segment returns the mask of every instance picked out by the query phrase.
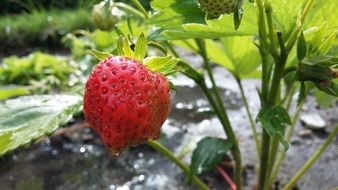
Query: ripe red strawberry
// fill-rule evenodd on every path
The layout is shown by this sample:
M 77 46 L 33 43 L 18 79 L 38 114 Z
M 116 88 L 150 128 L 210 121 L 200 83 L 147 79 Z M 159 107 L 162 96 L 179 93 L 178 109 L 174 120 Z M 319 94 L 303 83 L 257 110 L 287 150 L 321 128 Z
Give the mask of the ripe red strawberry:
M 170 109 L 170 90 L 169 83 L 165 76 L 159 73 L 151 71 L 140 62 L 138 60 L 126 57 L 114 56 L 116 57 L 109 57 L 101 61 L 93 70 L 86 84 L 84 96 L 84 113 L 87 121 L 95 131 L 97 131 L 104 142 L 114 154 L 118 155 L 122 151 L 130 146 L 134 146 L 145 142 L 149 139 L 157 139 L 160 135 L 160 129 L 167 117 Z

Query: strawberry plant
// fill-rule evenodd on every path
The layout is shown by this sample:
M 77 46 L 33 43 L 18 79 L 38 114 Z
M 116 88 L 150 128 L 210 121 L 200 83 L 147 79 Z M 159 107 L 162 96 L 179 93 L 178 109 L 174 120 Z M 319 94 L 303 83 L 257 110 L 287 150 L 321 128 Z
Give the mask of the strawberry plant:
M 224 176 L 232 189 L 243 190 L 243 165 L 240 144 L 219 87 L 220 81 L 215 80 L 212 64 L 216 64 L 228 70 L 237 83 L 248 118 L 248 130 L 252 131 L 254 142 L 251 149 L 255 149 L 258 162 L 256 167 L 257 181 L 253 189 L 267 190 L 272 188 L 290 146 L 290 140 L 300 111 L 308 95 L 314 92 L 330 102 L 335 101 L 338 96 L 337 72 L 338 66 L 337 38 L 338 30 L 338 22 L 332 13 L 338 5 L 336 0 L 319 1 L 313 0 L 272 1 L 268 0 L 155 0 L 151 2 L 151 10 L 146 10 L 138 0 L 132 0 L 134 7 L 120 2 L 106 1 L 100 5 L 107 6 L 95 14 L 102 13 L 105 17 L 100 24 L 108 24 L 101 28 L 107 31 L 77 31 L 64 37 L 64 41 L 70 46 L 76 60 L 83 60 L 91 50 L 91 55 L 99 59 L 98 64 L 94 66 L 84 87 L 83 108 L 85 119 L 98 134 L 111 152 L 116 156 L 128 147 L 146 143 L 166 156 L 186 173 L 188 183 L 194 183 L 199 189 L 210 189 L 198 176 L 203 173 L 212 170 L 218 170 Z M 170 111 L 170 91 L 175 90 L 175 83 L 170 80 L 180 73 L 187 76 L 199 86 L 212 108 L 211 112 L 218 118 L 223 128 L 226 138 L 206 137 L 200 140 L 193 151 L 190 165 L 187 165 L 172 152 L 156 140 L 160 137 L 161 127 Z M 298 181 L 327 148 L 338 134 L 337 125 L 324 142 L 282 188 L 286 190 L 292 189 Z M 246 78 L 260 78 L 260 86 L 256 89 L 260 102 L 260 109 L 256 115 L 251 109 L 241 82 Z M 24 130 L 21 122 L 18 126 L 6 127 L 0 126 L 5 132 L 0 134 L 1 154 L 27 143 L 29 137 L 23 141 L 12 139 L 8 140 L 6 135 Z M 51 121 L 43 131 L 30 139 L 34 139 L 41 133 L 49 133 L 55 130 L 55 123 L 62 124 L 58 119 L 64 116 L 63 112 L 74 114 L 77 109 L 68 112 L 65 106 L 49 119 Z M 176 46 L 201 57 L 204 65 L 199 69 L 182 57 Z M 229 177 L 219 166 L 228 152 L 233 160 L 233 176 Z M 123 12 L 124 17 L 111 23 L 110 19 L 110 6 Z M 0 124 L 8 122 L 6 117 L 0 118 Z M 162 56 L 150 56 L 151 50 Z M 79 102 L 75 101 L 68 105 L 72 107 Z M 293 103 L 297 109 L 292 110 Z M 5 105 L 13 103 L 9 100 Z M 296 114 L 290 115 L 293 110 Z

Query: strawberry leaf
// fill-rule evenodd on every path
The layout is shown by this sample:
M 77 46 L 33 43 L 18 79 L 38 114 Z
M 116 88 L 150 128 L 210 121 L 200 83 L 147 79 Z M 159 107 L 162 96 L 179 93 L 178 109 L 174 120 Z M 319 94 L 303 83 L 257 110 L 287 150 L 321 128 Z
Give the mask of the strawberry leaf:
M 178 59 L 171 56 L 168 56 L 164 57 L 149 57 L 143 60 L 143 63 L 150 69 L 161 73 L 165 75 L 173 74 L 173 71 L 177 71 L 175 67 L 178 61 Z
M 107 58 L 108 57 L 113 56 L 110 54 L 105 52 L 101 52 L 94 49 L 92 49 L 92 53 L 95 57 L 101 61 Z
M 138 39 L 135 45 L 135 56 L 138 60 L 142 60 L 145 56 L 147 52 L 147 42 L 148 44 L 147 37 L 146 39 L 143 33 L 142 33 Z
M 72 116 L 80 111 L 82 106 L 82 98 L 78 96 L 64 95 L 41 95 L 37 96 L 23 96 L 15 99 L 11 99 L 4 102 L 0 103 L 0 156 L 14 149 L 29 143 L 46 134 L 50 134 L 62 125 L 66 124 L 72 117 Z
M 197 175 L 207 171 L 211 170 L 221 162 L 229 149 L 232 147 L 233 143 L 232 141 L 219 138 L 211 137 L 205 137 L 197 143 L 197 147 L 196 148 L 193 152 L 190 168 L 190 173 L 188 177 L 189 181 L 193 175 L 197 174 Z
M 256 121 L 262 122 L 261 123 L 265 131 L 271 136 L 275 135 L 273 134 L 279 135 L 280 139 L 280 141 L 283 145 L 286 152 L 288 148 L 288 145 L 283 137 L 285 132 L 285 128 L 286 124 L 291 124 L 291 120 L 288 113 L 284 107 L 278 106 L 273 107 L 269 106 L 264 106 L 258 113 Z
M 7 85 L 5 86 L 0 86 L 0 100 L 6 99 L 11 97 L 25 95 L 30 94 L 29 90 L 25 87 L 23 86 L 11 85 Z

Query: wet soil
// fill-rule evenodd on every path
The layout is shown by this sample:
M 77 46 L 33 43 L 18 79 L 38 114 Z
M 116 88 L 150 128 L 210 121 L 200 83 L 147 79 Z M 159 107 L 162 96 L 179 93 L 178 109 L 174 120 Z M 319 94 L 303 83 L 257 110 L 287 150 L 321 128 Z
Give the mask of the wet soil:
M 169 161 L 162 155 L 146 145 L 137 146 L 126 151 L 116 158 L 109 154 L 96 135 L 90 130 L 85 122 L 78 118 L 66 128 L 58 131 L 51 138 L 47 137 L 32 145 L 18 150 L 0 159 L 0 182 L 2 190 L 33 190 L 37 189 L 56 190 L 82 190 L 110 189 L 121 190 L 169 190 L 198 189 L 193 185 L 186 184 L 184 175 L 179 168 Z M 199 140 L 206 136 L 226 137 L 217 118 L 209 113 L 210 106 L 200 90 L 191 80 L 179 74 L 172 82 L 177 85 L 178 90 L 173 95 L 173 102 L 171 114 L 163 126 L 161 142 L 182 158 L 186 163 L 190 162 L 191 153 Z M 228 72 L 219 67 L 214 67 L 216 81 L 221 88 L 221 92 L 231 121 L 240 144 L 245 172 L 245 189 L 251 189 L 255 182 L 255 164 L 257 160 L 254 143 L 248 120 L 240 96 L 237 84 Z M 319 113 L 329 125 L 325 130 L 317 131 L 311 131 L 305 136 L 300 134 L 305 128 L 298 122 L 284 163 L 277 181 L 281 186 L 287 182 L 325 139 L 332 128 L 338 123 L 337 119 L 338 111 L 337 107 L 323 110 L 319 109 L 313 97 L 309 97 L 307 102 L 302 112 L 312 112 Z M 297 184 L 297 189 L 311 190 L 330 189 L 338 186 L 338 140 L 336 138 L 319 160 L 301 179 Z M 259 101 L 256 90 L 260 84 L 258 80 L 244 80 L 243 84 L 251 110 L 255 116 L 259 109 Z M 213 171 L 202 176 L 203 180 L 214 189 L 228 189 L 228 185 L 223 180 L 217 172 Z M 188 54 L 186 57 L 192 62 L 199 66 L 201 60 Z M 258 125 L 256 130 L 261 131 Z

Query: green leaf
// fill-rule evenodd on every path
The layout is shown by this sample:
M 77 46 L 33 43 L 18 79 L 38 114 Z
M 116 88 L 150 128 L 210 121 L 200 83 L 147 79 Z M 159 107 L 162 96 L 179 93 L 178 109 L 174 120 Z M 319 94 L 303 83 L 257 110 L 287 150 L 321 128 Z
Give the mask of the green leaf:
M 281 139 L 285 141 L 283 138 L 285 131 L 285 127 L 287 124 L 291 124 L 291 119 L 286 109 L 280 106 L 270 107 L 272 106 L 264 106 L 259 112 L 257 116 L 256 121 L 259 121 L 266 132 L 271 136 L 275 134 L 279 134 Z M 286 151 L 288 147 L 283 144 L 285 149 Z
M 183 1 L 171 0 L 154 0 L 152 6 L 157 13 L 150 19 L 150 23 L 160 28 L 162 33 L 156 33 L 156 35 L 152 35 L 152 39 L 181 39 L 204 38 L 212 39 L 222 37 L 246 35 L 252 35 L 256 33 L 257 29 L 256 15 L 254 6 L 246 4 L 244 6 L 246 13 L 241 22 L 241 28 L 236 31 L 233 26 L 234 18 L 230 15 L 223 15 L 220 19 L 209 20 L 205 21 L 205 13 L 198 8 L 196 0 L 187 0 Z M 240 11 L 236 18 L 239 19 Z
M 297 50 L 297 55 L 298 59 L 300 62 L 305 58 L 307 51 L 307 47 L 303 32 L 302 32 L 299 38 L 298 37 Z
M 316 27 L 310 28 L 308 31 L 307 38 L 310 39 L 309 42 L 309 51 L 308 51 L 310 56 L 323 55 L 327 54 L 329 51 L 337 41 L 336 34 L 337 36 L 338 32 L 337 29 L 333 30 L 334 31 L 330 30 L 330 27 L 332 26 L 328 26 L 326 22 L 325 22 L 318 27 Z
M 338 58 L 337 56 L 325 55 L 316 55 L 318 56 L 306 57 L 303 61 L 303 63 L 310 65 L 315 65 L 330 66 L 334 66 L 338 64 Z
M 30 93 L 26 87 L 22 86 L 11 85 L 8 85 L 4 86 L 0 86 L 0 100 L 6 99 L 11 97 L 18 96 L 26 95 L 30 94 Z
M 147 44 L 148 42 L 143 33 L 142 32 L 138 39 L 135 46 L 135 56 L 138 60 L 142 60 L 146 55 L 147 51 Z
M 317 88 L 323 92 L 324 92 L 329 95 L 336 97 L 338 97 L 338 85 L 336 84 L 332 81 L 325 81 L 320 82 L 316 82 L 314 83 Z
M 232 141 L 219 138 L 211 137 L 205 137 L 197 143 L 197 147 L 196 148 L 193 152 L 190 168 L 190 172 L 191 172 L 189 176 L 196 175 L 200 174 L 204 172 L 209 171 L 212 169 L 222 161 L 228 150 L 232 147 L 233 143 Z
M 111 56 L 112 56 L 112 54 L 104 52 L 101 52 L 94 49 L 92 49 L 92 54 L 95 56 L 97 56 L 95 57 L 101 61 Z
M 171 56 L 168 56 L 164 57 L 149 57 L 143 60 L 143 63 L 150 69 L 161 73 L 165 75 L 172 74 L 172 72 L 175 68 L 176 71 L 175 67 L 178 61 L 178 59 L 174 58 Z
M 331 107 L 335 105 L 335 102 L 337 102 L 337 98 L 329 95 L 319 90 L 316 90 L 314 94 L 316 98 L 317 103 L 318 103 L 321 108 L 326 108 L 324 109 Z
M 258 49 L 253 42 L 253 38 L 249 36 L 242 36 L 240 37 L 232 37 L 222 38 L 219 40 L 205 40 L 206 49 L 207 51 L 208 57 L 211 61 L 216 63 L 222 66 L 238 76 L 243 77 L 249 76 L 253 72 L 254 72 L 261 62 Z M 183 41 L 174 41 L 175 45 L 179 46 L 194 52 L 198 53 L 196 45 L 192 40 L 187 40 Z
M 152 8 L 157 12 L 153 15 L 150 20 L 150 24 L 154 24 L 158 26 L 161 26 L 166 29 L 177 29 L 181 28 L 183 23 L 205 23 L 205 14 L 198 6 L 196 0 L 186 0 L 182 1 L 172 0 L 155 0 L 151 2 Z
M 66 124 L 71 119 L 73 115 L 81 110 L 82 104 L 82 98 L 78 96 L 64 95 L 41 95 L 37 96 L 24 96 L 14 99 L 8 100 L 0 104 L 0 156 L 14 149 L 29 143 L 46 134 L 50 134 L 62 125 Z

